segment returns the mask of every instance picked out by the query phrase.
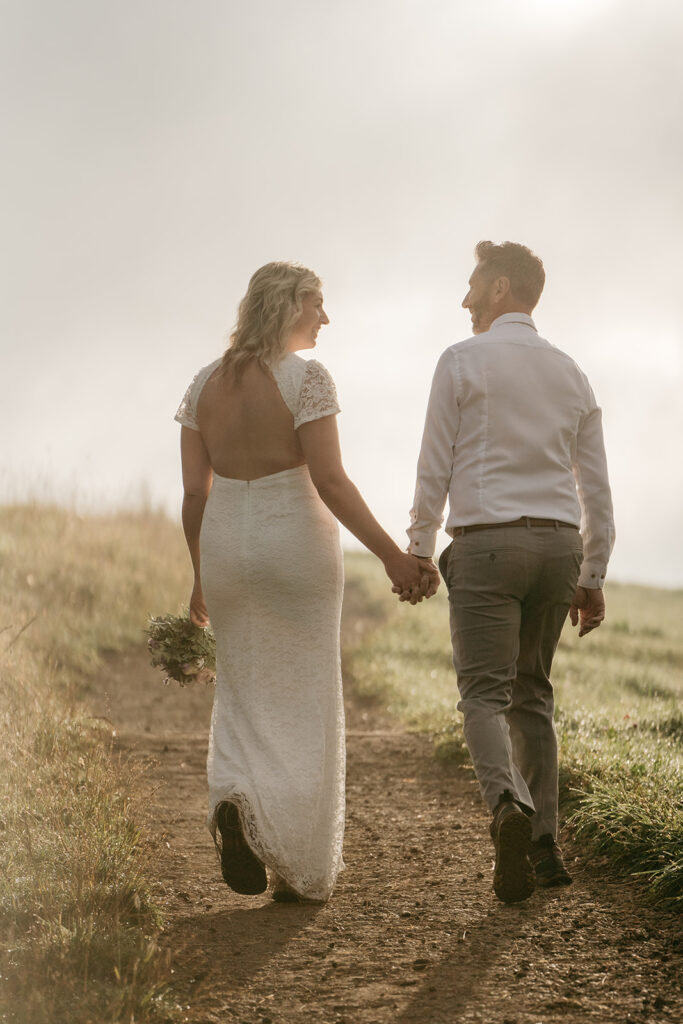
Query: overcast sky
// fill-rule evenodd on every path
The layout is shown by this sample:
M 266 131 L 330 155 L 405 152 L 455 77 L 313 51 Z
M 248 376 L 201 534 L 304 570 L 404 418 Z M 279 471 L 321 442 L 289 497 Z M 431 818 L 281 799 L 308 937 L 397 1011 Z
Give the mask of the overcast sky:
M 382 522 L 403 545 L 429 385 L 440 351 L 471 333 L 469 315 L 460 307 L 479 238 L 522 240 L 544 258 L 548 282 L 535 316 L 540 333 L 572 355 L 588 374 L 603 410 L 619 538 L 609 575 L 614 579 L 683 586 L 683 305 L 681 297 L 683 214 L 683 7 L 678 0 L 351 0 L 340 2 L 234 0 L 0 0 L 2 84 L 2 369 L 0 501 L 33 494 L 103 506 L 149 499 L 177 515 L 180 499 L 177 405 L 194 371 L 220 354 L 252 271 L 271 259 L 296 259 L 321 275 L 331 324 L 321 332 L 316 356 L 334 373 L 343 409 L 340 422 L 346 468 Z

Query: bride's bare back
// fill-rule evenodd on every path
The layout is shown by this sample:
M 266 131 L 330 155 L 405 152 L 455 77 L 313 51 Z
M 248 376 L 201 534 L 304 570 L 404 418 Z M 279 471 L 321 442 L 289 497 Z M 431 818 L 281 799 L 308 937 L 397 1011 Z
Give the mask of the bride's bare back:
M 223 374 L 219 367 L 210 377 L 202 389 L 198 404 L 197 416 L 201 434 L 213 471 L 220 476 L 242 480 L 252 480 L 302 465 L 306 461 L 294 427 L 294 419 L 283 399 L 274 378 L 262 368 L 255 359 L 248 363 L 239 380 L 235 380 L 233 371 Z

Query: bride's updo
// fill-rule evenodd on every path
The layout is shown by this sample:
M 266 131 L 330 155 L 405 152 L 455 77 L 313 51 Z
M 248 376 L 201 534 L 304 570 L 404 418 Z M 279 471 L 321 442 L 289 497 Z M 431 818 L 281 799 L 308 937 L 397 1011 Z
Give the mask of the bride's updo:
M 306 294 L 320 292 L 322 287 L 320 279 L 310 270 L 302 265 L 290 262 L 271 262 L 258 269 L 251 278 L 246 294 L 239 304 L 237 322 L 230 336 L 230 345 L 222 359 L 222 371 L 230 370 L 239 378 L 249 360 L 256 359 L 265 367 L 276 363 L 286 354 L 286 344 L 289 334 L 301 315 L 303 307 L 303 299 Z

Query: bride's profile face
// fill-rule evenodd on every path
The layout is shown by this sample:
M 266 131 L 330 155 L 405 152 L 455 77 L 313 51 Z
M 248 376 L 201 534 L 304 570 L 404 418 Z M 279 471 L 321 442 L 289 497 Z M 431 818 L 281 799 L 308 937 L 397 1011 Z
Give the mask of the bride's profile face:
M 315 347 L 318 333 L 321 326 L 330 323 L 323 306 L 323 296 L 317 292 L 306 293 L 303 299 L 303 306 L 301 315 L 293 327 L 288 340 L 287 351 L 292 352 Z

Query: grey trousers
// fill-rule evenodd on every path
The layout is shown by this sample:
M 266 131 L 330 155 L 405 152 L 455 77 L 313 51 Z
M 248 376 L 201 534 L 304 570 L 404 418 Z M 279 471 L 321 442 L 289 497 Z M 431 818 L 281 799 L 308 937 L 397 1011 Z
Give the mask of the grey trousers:
M 558 771 L 557 743 L 553 719 L 554 701 L 550 673 L 553 657 L 575 591 L 583 553 L 579 531 L 561 525 L 547 527 L 513 527 L 482 530 L 456 536 L 438 561 L 448 587 L 453 655 L 460 696 L 458 708 L 464 715 L 464 733 L 484 800 L 492 812 L 505 789 L 524 807 L 532 813 L 533 838 L 549 833 L 557 837 Z

